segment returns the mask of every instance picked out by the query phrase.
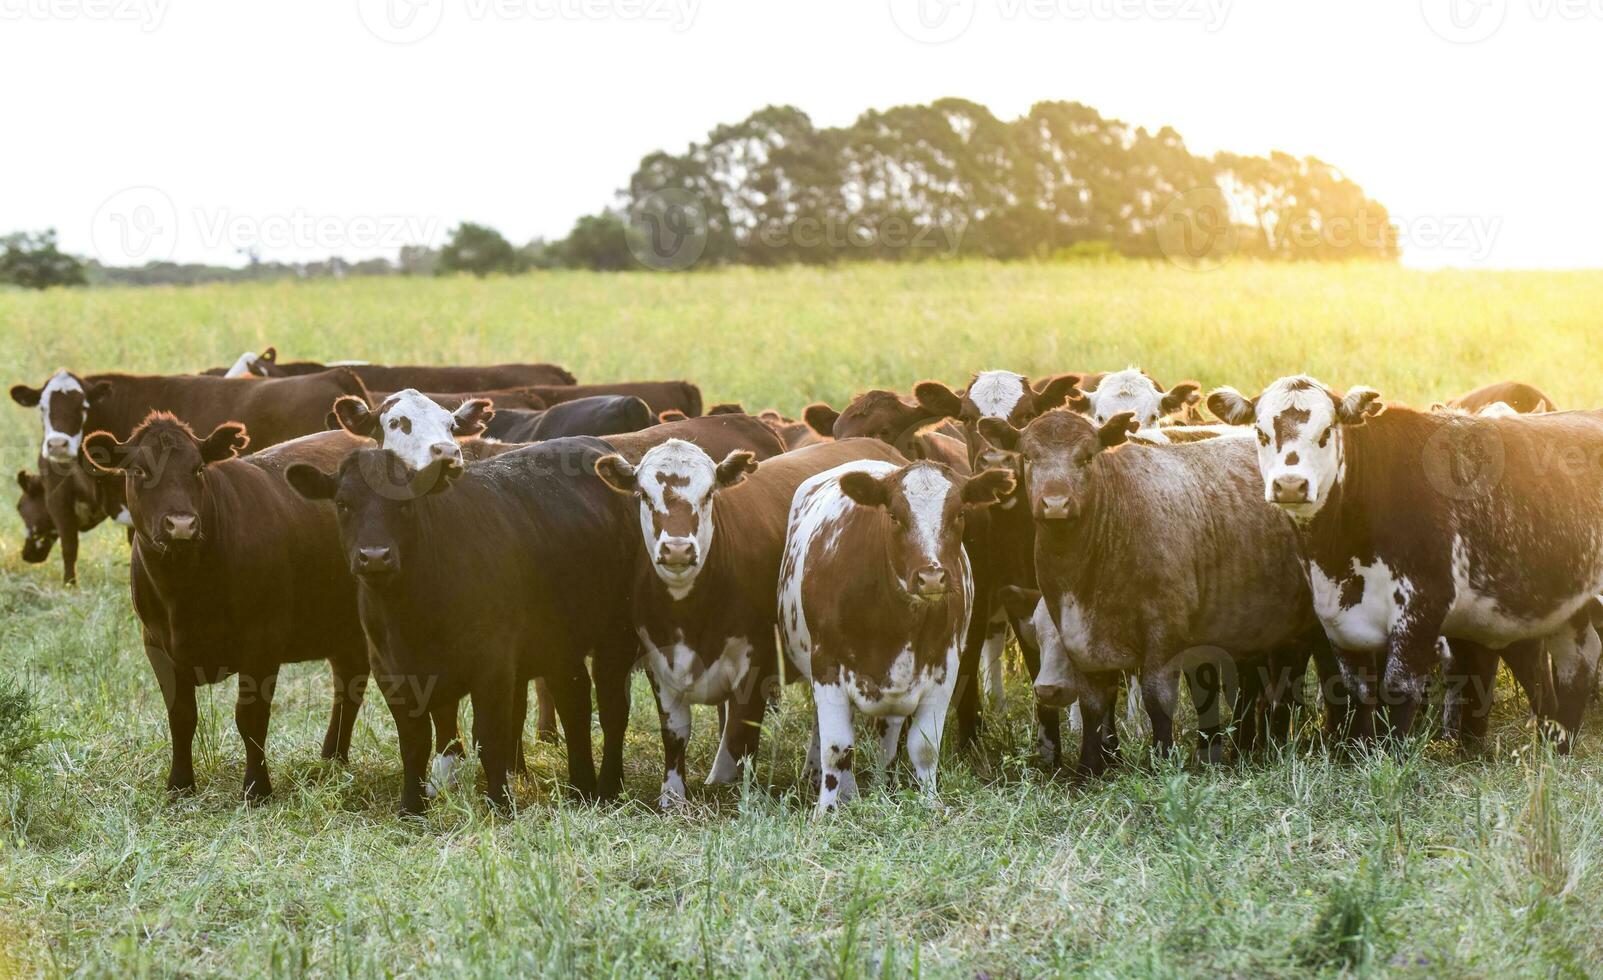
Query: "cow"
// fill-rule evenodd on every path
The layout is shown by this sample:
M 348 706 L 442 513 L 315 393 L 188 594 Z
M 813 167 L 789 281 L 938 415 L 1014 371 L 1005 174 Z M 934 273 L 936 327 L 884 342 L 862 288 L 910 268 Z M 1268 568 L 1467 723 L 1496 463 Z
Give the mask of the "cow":
M 909 459 L 931 459 L 967 473 L 970 464 L 962 439 L 962 433 L 943 416 L 934 413 L 896 392 L 883 389 L 872 389 L 856 396 L 843 411 L 837 412 L 825 403 L 813 403 L 804 410 L 804 420 L 819 436 L 838 439 L 861 437 L 878 439 L 895 447 Z
M 643 381 L 605 384 L 567 385 L 554 385 L 535 384 L 527 387 L 530 392 L 542 398 L 548 407 L 582 398 L 605 395 L 627 395 L 637 397 L 647 403 L 654 417 L 665 411 L 676 410 L 684 413 L 688 419 L 702 416 L 703 399 L 699 387 L 687 381 Z
M 1480 414 L 1494 405 L 1501 404 L 1519 414 L 1532 414 L 1549 413 L 1558 411 L 1556 403 L 1538 388 L 1528 384 L 1510 381 L 1490 384 L 1448 401 L 1444 407 L 1472 414 Z
M 423 395 L 445 409 L 454 410 L 469 401 L 482 400 L 490 402 L 496 409 L 511 409 L 538 411 L 547 408 L 544 400 L 525 387 L 476 391 L 450 392 L 424 392 Z M 382 403 L 397 392 L 369 391 L 372 404 Z M 415 388 L 402 389 L 417 392 Z
M 638 431 L 654 424 L 653 416 L 645 402 L 633 395 L 605 395 L 588 397 L 562 403 L 540 412 L 498 410 L 486 429 L 483 438 L 512 443 L 531 443 L 553 438 L 586 435 L 599 437 Z
M 721 744 L 707 784 L 737 783 L 746 760 L 756 752 L 764 708 L 777 699 L 776 590 L 790 504 L 798 485 L 816 474 L 851 461 L 876 460 L 902 465 L 906 461 L 890 447 L 873 440 L 845 440 L 787 453 L 759 463 L 750 451 L 734 451 L 718 462 L 694 444 L 672 439 L 649 450 L 636 467 L 616 453 L 596 460 L 599 478 L 637 507 L 644 541 L 636 559 L 632 621 L 642 644 L 658 703 L 666 763 L 659 804 L 664 810 L 685 802 L 685 751 L 691 732 L 692 704 L 725 705 Z
M 17 479 L 21 492 L 16 507 L 24 527 L 25 538 L 21 556 L 26 563 L 39 564 L 46 561 L 57 539 L 63 539 L 64 584 L 71 585 L 76 583 L 76 553 L 78 536 L 102 523 L 107 517 L 101 497 L 96 491 L 92 477 L 80 466 L 57 467 L 54 471 L 56 478 L 51 480 L 52 467 L 41 459 L 40 475 L 18 470 Z M 119 509 L 126 521 L 126 509 Z
M 516 767 L 529 680 L 546 677 L 566 734 L 570 786 L 583 798 L 613 799 L 621 788 L 623 738 L 628 716 L 628 677 L 638 649 L 629 624 L 629 587 L 638 540 L 623 504 L 594 474 L 594 462 L 611 450 L 597 439 L 555 439 L 424 477 L 387 449 L 364 449 L 348 455 L 335 473 L 313 466 L 290 467 L 285 476 L 303 497 L 334 501 L 344 555 L 357 581 L 360 618 L 397 727 L 404 772 L 400 806 L 402 814 L 419 814 L 426 806 L 431 714 L 469 697 L 490 800 L 498 806 L 509 804 L 508 778 Z M 595 688 L 605 743 L 599 779 L 592 762 L 590 730 L 591 681 L 585 658 L 594 657 Z
M 973 745 L 978 738 L 980 685 L 969 682 L 983 666 L 984 687 L 999 694 L 1003 688 L 1003 658 L 1008 620 L 1005 606 L 996 598 L 996 590 L 1008 586 L 1035 587 L 1032 547 L 1034 526 L 1027 508 L 1019 506 L 1021 491 L 1017 489 L 972 526 L 967 542 L 976 565 L 976 600 L 960 671 L 964 680 L 956 696 L 960 745 Z M 1061 374 L 1036 383 L 1014 372 L 994 370 L 976 374 L 961 394 L 936 381 L 924 381 L 914 387 L 914 399 L 925 416 L 958 420 L 971 469 L 1009 467 L 1010 455 L 986 442 L 977 425 L 982 417 L 999 417 L 1019 426 L 1077 396 L 1079 374 Z M 1050 768 L 1057 765 L 1056 748 L 1059 743 L 1059 717 L 1056 709 L 1038 708 L 1039 741 L 1043 748 L 1052 747 L 1043 760 Z M 1019 648 L 1032 677 L 1039 667 L 1038 652 L 1025 640 Z M 1015 636 L 1024 636 L 1023 623 L 1013 622 Z
M 344 394 L 366 397 L 366 390 L 354 376 L 338 370 L 314 376 L 273 381 L 264 386 L 235 384 L 221 378 L 193 376 L 76 375 L 63 369 L 56 372 L 39 389 L 18 383 L 10 391 L 12 399 L 21 406 L 38 409 L 42 418 L 41 471 L 48 507 L 61 547 L 65 583 L 75 582 L 80 515 L 102 510 L 126 525 L 129 519 L 121 500 L 121 481 L 96 480 L 78 457 L 84 433 L 103 429 L 122 440 L 153 410 L 166 410 L 205 432 L 226 421 L 241 421 L 249 427 L 257 449 L 321 429 L 330 404 Z
M 786 654 L 812 682 L 817 720 L 817 757 L 822 775 L 816 813 L 823 815 L 855 795 L 853 717 L 857 711 L 879 720 L 883 763 L 893 761 L 903 727 L 911 723 L 905 743 L 918 781 L 927 794 L 935 791 L 939 748 L 975 593 L 970 564 L 961 540 L 966 512 L 990 506 L 1013 490 L 1014 478 L 1008 471 L 986 471 L 968 478 L 939 463 L 923 461 L 902 465 L 877 458 L 848 462 L 801 482 L 790 509 L 778 590 L 780 623 Z
M 775 409 L 765 409 L 756 416 L 770 427 L 780 438 L 789 450 L 803 448 L 832 440 L 833 436 L 819 433 L 809 423 L 789 418 Z
M 352 434 L 371 440 L 394 453 L 412 470 L 426 472 L 432 467 L 445 466 L 459 468 L 466 464 L 461 440 L 481 435 L 497 413 L 489 399 L 481 398 L 463 400 L 448 408 L 435 399 L 411 388 L 387 396 L 374 408 L 363 399 L 346 395 L 334 402 L 332 413 L 339 427 Z
M 105 431 L 92 432 L 83 443 L 84 456 L 101 471 L 122 477 L 135 532 L 129 576 L 133 605 L 141 623 L 146 652 L 167 705 L 172 752 L 167 788 L 178 793 L 195 787 L 191 747 L 196 724 L 195 688 L 240 676 L 234 721 L 245 746 L 244 796 L 255 802 L 272 793 L 265 753 L 270 712 L 279 669 L 289 663 L 328 659 L 336 685 L 333 709 L 322 748 L 323 758 L 345 761 L 368 675 L 366 644 L 354 613 L 354 594 L 338 545 L 333 507 L 304 501 L 283 484 L 281 473 L 295 463 L 329 466 L 355 445 L 345 433 L 329 434 L 236 460 L 249 438 L 244 425 L 224 421 L 203 438 L 171 413 L 150 412 L 124 442 Z
M 1468 740 L 1484 735 L 1499 651 L 1529 691 L 1557 684 L 1557 747 L 1567 752 L 1580 723 L 1595 666 L 1595 645 L 1589 650 L 1573 642 L 1579 616 L 1603 587 L 1603 412 L 1581 412 L 1495 417 L 1415 411 L 1385 404 L 1375 390 L 1361 386 L 1340 394 L 1309 376 L 1280 378 L 1251 400 L 1229 387 L 1210 393 L 1208 407 L 1227 423 L 1250 425 L 1258 441 L 1259 493 L 1294 519 L 1302 537 L 1315 606 L 1360 704 L 1355 726 L 1360 737 L 1374 736 L 1376 701 L 1387 704 L 1392 734 L 1409 733 L 1443 635 L 1453 644 L 1448 691 L 1468 691 L 1476 702 L 1464 708 L 1462 727 Z M 1544 637 L 1553 662 L 1551 678 L 1541 656 Z
M 1251 702 L 1265 680 L 1271 703 L 1283 708 L 1306 672 L 1307 651 L 1319 632 L 1307 584 L 1300 572 L 1297 534 L 1286 516 L 1261 500 L 1253 447 L 1244 439 L 1221 439 L 1179 446 L 1153 446 L 1127 443 L 1138 426 L 1131 412 L 1117 413 L 1100 427 L 1074 412 L 1061 410 L 1039 415 L 1022 429 L 1002 418 L 986 417 L 978 425 L 988 442 L 1018 456 L 1023 464 L 1026 506 L 1036 521 L 1034 560 L 1039 588 L 1060 642 L 1042 650 L 1035 694 L 1041 703 L 1063 707 L 1078 699 L 1084 720 L 1079 775 L 1098 776 L 1112 758 L 1102 736 L 1121 675 L 1138 673 L 1157 753 L 1171 751 L 1180 677 L 1187 674 L 1199 712 L 1199 749 L 1210 762 L 1222 759 L 1220 681 L 1236 670 Z M 1302 650 L 1301 671 L 1276 653 Z M 1285 725 L 1289 725 L 1289 710 L 1276 710 Z
M 759 462 L 785 452 L 785 446 L 768 426 L 758 419 L 744 415 L 720 415 L 701 417 L 653 426 L 639 431 L 605 436 L 604 441 L 631 464 L 638 464 L 647 450 L 669 439 L 680 439 L 695 444 L 710 456 L 720 459 L 737 450 L 750 450 Z
M 1176 414 L 1181 414 L 1201 401 L 1201 385 L 1194 381 L 1185 381 L 1166 391 L 1153 378 L 1137 368 L 1102 374 L 1091 380 L 1082 379 L 1078 387 L 1082 394 L 1069 406 L 1100 426 L 1120 412 L 1129 412 L 1144 431 L 1173 423 Z
M 425 391 L 462 392 L 517 388 L 535 385 L 556 386 L 573 385 L 577 381 L 570 372 L 557 365 L 541 363 L 515 363 L 481 366 L 393 366 L 372 364 L 364 361 L 316 362 L 279 362 L 274 348 L 269 347 L 259 355 L 243 354 L 231 368 L 211 368 L 204 375 L 225 375 L 232 379 L 244 377 L 279 378 L 320 373 L 334 367 L 346 367 L 356 372 L 369 389 L 376 391 L 396 391 L 409 388 Z

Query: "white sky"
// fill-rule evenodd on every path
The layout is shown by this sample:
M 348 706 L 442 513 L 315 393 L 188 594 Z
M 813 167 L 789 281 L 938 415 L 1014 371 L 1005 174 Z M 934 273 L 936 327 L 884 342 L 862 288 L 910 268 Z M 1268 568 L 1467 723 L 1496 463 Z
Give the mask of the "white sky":
M 393 254 L 407 240 L 439 242 L 458 219 L 491 223 L 516 242 L 565 234 L 575 217 L 609 204 L 645 152 L 673 150 L 768 103 L 799 105 L 820 125 L 846 124 L 864 109 L 964 96 L 1009 119 L 1039 100 L 1071 98 L 1141 126 L 1174 125 L 1194 151 L 1313 153 L 1342 167 L 1399 218 L 1411 265 L 1603 267 L 1597 102 L 1603 41 L 1603 0 L 388 0 L 0 0 L 0 78 L 6 92 L 0 231 L 57 226 L 66 249 L 117 263 L 159 257 L 238 263 L 236 246 L 256 240 L 268 260 Z M 945 44 L 918 43 L 897 26 L 928 37 L 968 28 Z M 414 44 L 385 43 L 375 33 L 404 37 L 427 30 Z

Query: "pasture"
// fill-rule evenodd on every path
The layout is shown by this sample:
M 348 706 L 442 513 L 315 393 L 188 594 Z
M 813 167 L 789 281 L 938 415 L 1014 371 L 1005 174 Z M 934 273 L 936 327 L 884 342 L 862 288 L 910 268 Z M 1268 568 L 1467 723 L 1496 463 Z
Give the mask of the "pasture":
M 688 812 L 654 814 L 662 756 L 648 686 L 636 677 L 623 805 L 596 808 L 565 802 L 555 788 L 564 755 L 527 734 L 533 775 L 516 786 L 517 814 L 498 819 L 470 788 L 448 794 L 418 823 L 394 816 L 400 768 L 390 716 L 372 698 L 361 715 L 348 769 L 318 760 L 329 678 L 322 662 L 286 668 L 272 719 L 275 798 L 259 808 L 239 803 L 243 751 L 232 727 L 232 682 L 202 691 L 195 796 L 166 798 L 167 725 L 127 598 L 127 549 L 119 531 L 104 526 L 86 537 L 77 590 L 59 585 L 59 561 L 24 566 L 11 492 L 0 528 L 0 692 L 26 688 L 46 741 L 23 760 L 0 758 L 0 974 L 660 974 L 1029 976 L 1075 970 L 1105 975 L 1290 974 L 1312 970 L 1438 975 L 1586 975 L 1603 955 L 1603 711 L 1591 711 L 1576 755 L 1559 759 L 1533 738 L 1523 705 L 1505 674 L 1488 750 L 1473 757 L 1428 739 L 1351 759 L 1305 735 L 1266 756 L 1213 769 L 1146 758 L 1139 734 L 1108 779 L 1080 787 L 1036 765 L 1028 683 L 1014 661 L 1006 716 L 989 720 L 980 755 L 943 759 L 938 805 L 919 797 L 905 768 L 830 819 L 815 823 L 801 774 L 811 707 L 792 687 L 744 788 L 700 788 L 716 745 L 712 709 L 697 709 Z M 170 289 L 0 292 L 0 365 L 8 382 L 40 383 L 53 370 L 197 371 L 273 343 L 284 357 L 422 362 L 558 361 L 586 381 L 680 377 L 699 382 L 708 398 L 798 414 L 805 404 L 932 377 L 960 385 L 976 368 L 1005 367 L 1033 374 L 1142 366 L 1167 385 L 1186 378 L 1253 391 L 1276 376 L 1305 371 L 1339 387 L 1367 383 L 1392 400 L 1419 404 L 1508 377 L 1537 383 L 1565 406 L 1601 406 L 1603 273 L 1425 273 L 1386 267 L 1263 266 L 1240 262 L 1206 274 L 1160 265 L 937 264 L 677 275 L 553 273 L 490 281 L 383 279 Z M 37 415 L 9 405 L 0 415 L 7 474 L 34 463 Z

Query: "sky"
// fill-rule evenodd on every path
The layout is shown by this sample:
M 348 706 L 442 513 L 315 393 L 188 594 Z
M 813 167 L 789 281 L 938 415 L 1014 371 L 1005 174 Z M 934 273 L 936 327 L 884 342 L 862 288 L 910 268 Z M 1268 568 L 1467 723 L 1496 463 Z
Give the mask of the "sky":
M 160 258 L 238 264 L 247 248 L 270 260 L 391 256 L 405 243 L 440 244 L 461 219 L 491 224 L 515 242 L 564 236 L 577 216 L 609 206 L 643 154 L 685 145 L 768 104 L 795 104 L 821 125 L 845 125 L 864 110 L 962 96 L 1011 119 L 1041 100 L 1076 100 L 1139 126 L 1174 125 L 1194 152 L 1283 150 L 1336 163 L 1398 220 L 1406 263 L 1423 267 L 1603 267 L 1597 113 L 1603 30 L 1602 0 L 565 0 L 0 0 L 0 78 L 6 89 L 0 231 L 56 227 L 65 249 L 120 265 Z

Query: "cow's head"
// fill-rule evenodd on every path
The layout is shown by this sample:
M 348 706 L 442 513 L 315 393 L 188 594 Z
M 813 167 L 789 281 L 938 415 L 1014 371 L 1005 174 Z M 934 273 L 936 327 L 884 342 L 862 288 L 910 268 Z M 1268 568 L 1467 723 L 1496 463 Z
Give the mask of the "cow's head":
M 81 446 L 91 404 L 109 394 L 110 384 L 104 381 L 89 385 L 75 375 L 63 369 L 57 371 L 40 389 L 18 384 L 9 389 L 12 399 L 21 406 L 31 408 L 37 407 L 41 414 L 43 433 L 40 454 L 47 462 L 66 463 L 75 460 Z
M 956 589 L 969 587 L 967 560 L 962 547 L 966 511 L 990 506 L 1010 494 L 1015 484 L 1011 471 L 989 470 L 965 478 L 942 464 L 922 460 L 882 475 L 860 470 L 847 472 L 840 477 L 841 491 L 858 505 L 883 509 L 890 525 L 888 555 L 892 572 L 903 591 L 916 600 L 944 600 Z
M 975 470 L 1011 466 L 1012 462 L 1004 449 L 989 442 L 979 430 L 979 421 L 983 418 L 1001 418 L 1017 428 L 1026 425 L 1029 421 L 1077 396 L 1079 376 L 1071 374 L 1058 375 L 1032 385 L 1027 377 L 1008 371 L 987 371 L 975 375 L 963 393 L 956 393 L 938 381 L 924 381 L 915 386 L 914 393 L 919 404 L 935 415 L 962 420 L 972 466 Z
M 487 399 L 467 399 L 454 411 L 449 411 L 414 388 L 393 393 L 375 410 L 357 396 L 343 396 L 334 403 L 334 413 L 340 425 L 350 433 L 375 440 L 379 447 L 392 452 L 411 469 L 421 472 L 440 468 L 460 470 L 464 462 L 458 439 L 479 435 L 494 415 L 492 403 Z
M 424 496 L 446 492 L 463 470 L 447 467 L 431 477 L 413 469 L 391 450 L 374 448 L 359 450 L 347 456 L 334 474 L 326 473 L 307 463 L 292 464 L 283 474 L 291 486 L 306 500 L 333 500 L 343 548 L 352 574 L 371 586 L 382 588 L 396 581 L 409 560 L 426 561 L 429 556 L 415 554 L 419 534 L 418 503 Z
M 84 455 L 97 470 L 124 476 L 125 494 L 135 533 L 162 554 L 181 552 L 204 540 L 207 529 L 203 524 L 207 486 L 207 467 L 234 457 L 249 444 L 244 424 L 233 422 L 221 424 L 202 440 L 185 423 L 166 412 L 151 412 L 124 443 L 105 431 L 94 432 L 84 440 Z
M 46 490 L 43 477 L 19 470 L 17 478 L 21 493 L 16 507 L 24 527 L 26 535 L 22 552 L 23 560 L 30 563 L 40 563 L 46 560 L 57 537 L 57 531 L 46 504 Z
M 1259 445 L 1259 465 L 1265 484 L 1265 499 L 1302 521 L 1316 514 L 1344 473 L 1344 428 L 1362 424 L 1385 409 L 1375 390 L 1359 386 L 1342 396 L 1311 377 L 1298 376 L 1279 379 L 1252 400 L 1245 398 L 1232 388 L 1218 388 L 1207 397 L 1211 412 L 1227 423 L 1253 426 Z
M 1105 374 L 1094 382 L 1088 381 L 1081 384 L 1084 395 L 1073 407 L 1101 426 L 1119 413 L 1129 413 L 1142 428 L 1157 427 L 1165 418 L 1184 411 L 1201 400 L 1201 385 L 1194 381 L 1184 381 L 1167 391 L 1163 390 L 1154 379 L 1136 368 Z
M 264 378 L 273 376 L 276 363 L 276 348 L 268 347 L 259 353 L 249 352 L 242 353 L 225 374 L 225 378 Z
M 1131 413 L 1119 413 L 1100 426 L 1073 412 L 1053 411 L 1039 417 L 1021 430 L 1003 419 L 987 418 L 980 423 L 987 438 L 1017 455 L 1031 512 L 1036 520 L 1045 522 L 1075 520 L 1083 513 L 1089 499 L 1091 468 L 1096 457 L 1104 451 L 1123 444 L 1138 427 Z
M 907 442 L 920 430 L 946 417 L 892 391 L 877 389 L 860 394 L 840 413 L 815 411 L 810 405 L 808 412 L 809 423 L 816 417 L 820 423 L 829 415 L 834 415 L 830 431 L 824 434 L 839 439 L 858 437 L 872 438 L 905 449 Z
M 637 466 L 631 466 L 621 455 L 613 454 L 599 458 L 594 466 L 600 479 L 616 492 L 636 498 L 646 553 L 655 572 L 677 599 L 689 593 L 709 554 L 715 530 L 713 500 L 718 493 L 738 485 L 759 466 L 752 452 L 733 451 L 721 462 L 716 462 L 698 446 L 673 438 L 647 451 Z

